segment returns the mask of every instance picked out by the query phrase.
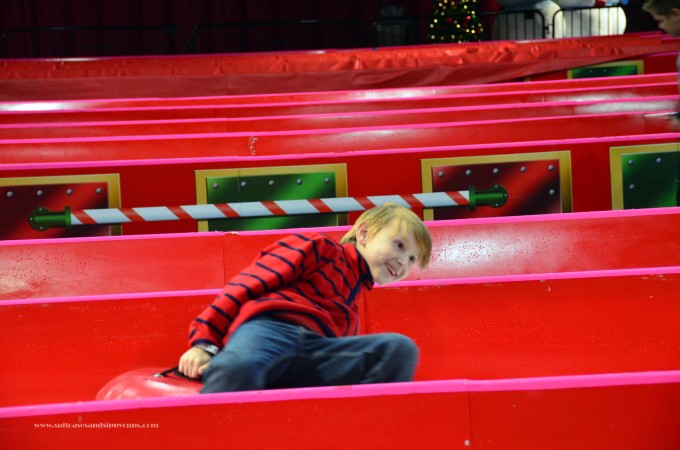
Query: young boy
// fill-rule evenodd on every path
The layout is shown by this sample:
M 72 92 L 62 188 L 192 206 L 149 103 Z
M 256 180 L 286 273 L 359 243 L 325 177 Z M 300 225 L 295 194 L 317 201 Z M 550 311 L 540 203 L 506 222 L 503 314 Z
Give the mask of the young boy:
M 649 13 L 658 24 L 659 28 L 673 37 L 680 37 L 680 0 L 647 0 L 642 6 L 643 10 Z M 680 130 L 680 113 L 676 113 L 672 118 L 672 127 L 676 130 Z M 676 68 L 680 74 L 680 54 L 676 61 Z M 680 89 L 680 79 L 679 81 L 679 91 Z
M 360 319 L 357 303 L 363 292 L 371 290 L 375 282 L 383 285 L 406 278 L 415 264 L 423 268 L 429 263 L 432 245 L 430 234 L 419 218 L 410 210 L 393 202 L 365 211 L 339 243 L 322 234 L 296 234 L 285 238 L 263 250 L 254 262 L 231 280 L 213 302 L 190 325 L 189 341 L 191 348 L 180 357 L 179 371 L 192 378 L 201 376 L 204 383 L 202 393 L 254 390 L 271 388 L 302 387 L 408 381 L 412 379 L 418 359 L 418 348 L 410 338 L 394 333 L 373 334 L 358 336 Z

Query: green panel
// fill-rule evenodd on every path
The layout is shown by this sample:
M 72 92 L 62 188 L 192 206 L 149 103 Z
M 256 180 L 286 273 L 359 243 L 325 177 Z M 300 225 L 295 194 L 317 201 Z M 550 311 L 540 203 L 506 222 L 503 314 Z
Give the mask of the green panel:
M 669 152 L 626 154 L 621 155 L 622 175 L 622 184 L 624 209 L 678 206 L 679 186 L 680 152 Z
M 579 78 L 583 78 L 606 77 L 619 76 L 638 75 L 638 64 L 630 64 L 628 65 L 622 65 L 598 67 L 590 67 L 576 68 L 572 69 L 572 78 L 576 79 Z
M 206 177 L 208 203 L 227 203 L 261 201 L 309 199 L 322 198 L 336 198 L 336 181 L 334 172 L 320 172 L 316 173 L 265 175 L 239 177 Z M 301 215 L 253 218 L 209 220 L 209 231 L 262 230 L 307 227 L 335 226 L 339 224 L 337 214 Z

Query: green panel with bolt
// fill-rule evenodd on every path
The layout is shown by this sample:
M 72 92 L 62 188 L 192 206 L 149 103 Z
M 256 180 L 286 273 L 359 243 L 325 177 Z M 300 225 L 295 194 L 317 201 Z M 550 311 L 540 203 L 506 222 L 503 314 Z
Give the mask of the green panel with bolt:
M 680 198 L 679 186 L 680 158 L 680 152 L 655 152 L 635 154 L 627 154 L 621 155 L 624 209 L 663 207 L 678 206 Z

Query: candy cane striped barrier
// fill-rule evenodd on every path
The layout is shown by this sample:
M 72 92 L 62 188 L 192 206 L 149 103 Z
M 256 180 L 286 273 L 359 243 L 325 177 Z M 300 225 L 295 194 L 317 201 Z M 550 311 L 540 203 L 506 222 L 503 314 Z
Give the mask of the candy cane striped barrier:
M 388 202 L 393 202 L 409 208 L 427 208 L 461 206 L 468 206 L 472 211 L 477 206 L 486 205 L 498 208 L 506 203 L 508 196 L 507 190 L 503 186 L 495 185 L 488 190 L 476 191 L 473 185 L 466 191 L 459 191 L 377 196 L 270 201 L 191 205 L 169 207 L 149 207 L 73 210 L 66 206 L 63 212 L 53 212 L 46 208 L 38 208 L 32 211 L 29 221 L 32 228 L 39 231 L 54 227 L 70 227 L 83 225 L 120 224 L 134 222 L 172 221 L 177 220 L 201 220 L 310 214 L 343 213 L 357 211 L 363 211 Z

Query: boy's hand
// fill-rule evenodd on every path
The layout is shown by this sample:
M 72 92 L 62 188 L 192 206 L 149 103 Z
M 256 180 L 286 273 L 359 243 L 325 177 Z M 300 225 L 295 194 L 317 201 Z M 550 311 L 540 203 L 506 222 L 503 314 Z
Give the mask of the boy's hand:
M 191 378 L 199 378 L 205 369 L 210 364 L 211 357 L 207 352 L 197 347 L 192 347 L 181 356 L 178 367 L 180 372 Z

